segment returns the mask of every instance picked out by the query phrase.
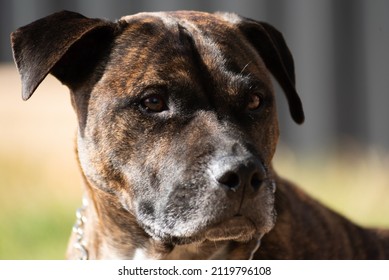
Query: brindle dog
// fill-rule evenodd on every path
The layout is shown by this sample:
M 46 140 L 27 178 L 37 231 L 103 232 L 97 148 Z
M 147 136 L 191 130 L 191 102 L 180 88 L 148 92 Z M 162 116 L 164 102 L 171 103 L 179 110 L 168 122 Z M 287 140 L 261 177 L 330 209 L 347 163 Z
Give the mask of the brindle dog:
M 269 24 L 225 13 L 180 12 L 144 13 L 124 17 L 116 22 L 88 18 L 76 13 L 65 11 L 40 19 L 11 33 L 14 56 L 22 80 L 24 101 L 28 99 L 46 76 L 51 73 L 70 89 L 72 104 L 78 117 L 77 152 L 84 179 L 87 204 L 80 213 L 78 230 L 70 240 L 68 258 L 78 258 L 81 250 L 90 259 L 122 258 L 127 259 L 266 259 L 357 259 L 389 258 L 389 232 L 361 228 L 323 206 L 286 181 L 277 176 L 271 164 L 279 135 L 273 86 L 270 77 L 271 73 L 285 92 L 292 117 L 298 123 L 305 121 L 300 99 L 296 91 L 293 59 L 281 34 Z

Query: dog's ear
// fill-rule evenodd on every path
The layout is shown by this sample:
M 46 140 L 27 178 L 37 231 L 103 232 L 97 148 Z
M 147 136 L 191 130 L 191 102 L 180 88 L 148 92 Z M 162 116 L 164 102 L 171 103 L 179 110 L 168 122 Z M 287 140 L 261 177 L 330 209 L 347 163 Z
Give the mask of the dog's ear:
M 265 64 L 281 86 L 287 98 L 291 115 L 294 121 L 299 124 L 303 123 L 305 118 L 302 104 L 295 87 L 295 78 L 293 58 L 289 50 L 281 33 L 272 26 L 266 23 L 244 18 L 239 22 L 238 27 L 248 40 L 255 48 L 261 56 Z
M 105 50 L 110 46 L 115 33 L 116 24 L 104 20 L 87 18 L 77 13 L 66 11 L 62 11 L 38 20 L 30 24 L 20 28 L 11 34 L 11 40 L 15 62 L 21 76 L 22 84 L 22 96 L 24 100 L 29 99 L 38 86 L 47 75 L 51 73 L 63 83 L 71 88 L 75 88 L 91 74 L 93 70 L 101 60 Z

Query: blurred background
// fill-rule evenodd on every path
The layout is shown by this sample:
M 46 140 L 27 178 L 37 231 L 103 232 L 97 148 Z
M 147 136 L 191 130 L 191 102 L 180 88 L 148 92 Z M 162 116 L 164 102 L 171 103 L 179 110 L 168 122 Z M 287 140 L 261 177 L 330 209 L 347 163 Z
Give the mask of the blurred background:
M 274 165 L 279 174 L 297 183 L 317 199 L 360 224 L 368 226 L 389 226 L 389 91 L 389 1 L 383 0 L 368 1 L 356 0 L 287 0 L 191 1 L 169 0 L 124 1 L 84 0 L 0 0 L 0 259 L 63 259 L 76 208 L 81 204 L 82 185 L 73 148 L 76 129 L 76 119 L 71 107 L 67 89 L 51 76 L 46 79 L 28 102 L 22 102 L 20 81 L 12 60 L 9 35 L 15 29 L 54 12 L 65 9 L 79 12 L 89 17 L 99 17 L 115 20 L 124 15 L 145 11 L 178 10 L 228 11 L 270 23 L 282 32 L 294 56 L 297 79 L 297 87 L 305 108 L 306 121 L 301 127 L 291 121 L 282 91 L 277 86 L 277 92 L 281 137 Z

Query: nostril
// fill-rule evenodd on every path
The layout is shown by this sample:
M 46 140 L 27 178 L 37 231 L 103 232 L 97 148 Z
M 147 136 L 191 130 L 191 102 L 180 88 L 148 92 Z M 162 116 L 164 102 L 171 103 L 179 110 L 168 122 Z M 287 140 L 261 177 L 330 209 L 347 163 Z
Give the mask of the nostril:
M 259 189 L 262 184 L 262 182 L 260 174 L 257 172 L 256 172 L 252 175 L 251 179 L 250 184 L 255 190 Z
M 214 175 L 219 185 L 229 189 L 229 190 L 236 191 L 240 188 L 242 188 L 244 192 L 249 190 L 253 191 L 257 191 L 261 186 L 266 176 L 263 167 L 259 161 L 250 159 L 239 161 L 234 158 L 229 160 L 233 162 L 225 162 L 221 161 L 219 166 L 216 166 Z
M 224 174 L 218 179 L 219 183 L 220 183 L 226 186 L 231 189 L 235 189 L 239 187 L 240 183 L 240 178 L 238 174 L 234 172 L 230 171 L 229 171 Z

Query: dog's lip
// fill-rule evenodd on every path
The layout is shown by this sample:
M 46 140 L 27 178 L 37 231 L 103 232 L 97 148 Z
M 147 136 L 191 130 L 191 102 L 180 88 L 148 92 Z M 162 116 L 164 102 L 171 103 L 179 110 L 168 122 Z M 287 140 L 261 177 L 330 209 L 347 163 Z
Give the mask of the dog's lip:
M 205 239 L 212 241 L 223 241 L 232 240 L 240 242 L 245 242 L 250 240 L 257 234 L 257 229 L 254 223 L 248 217 L 238 215 L 231 218 L 216 225 L 205 231 L 204 235 Z
M 203 230 L 194 235 L 186 236 L 178 236 L 166 234 L 162 237 L 161 235 L 154 235 L 156 239 L 168 244 L 183 245 L 193 243 L 201 243 L 208 240 L 213 242 L 222 241 L 229 241 L 246 242 L 254 238 L 259 234 L 258 230 L 253 221 L 246 217 L 241 215 L 237 215 L 216 224 L 212 225 L 205 230 Z

